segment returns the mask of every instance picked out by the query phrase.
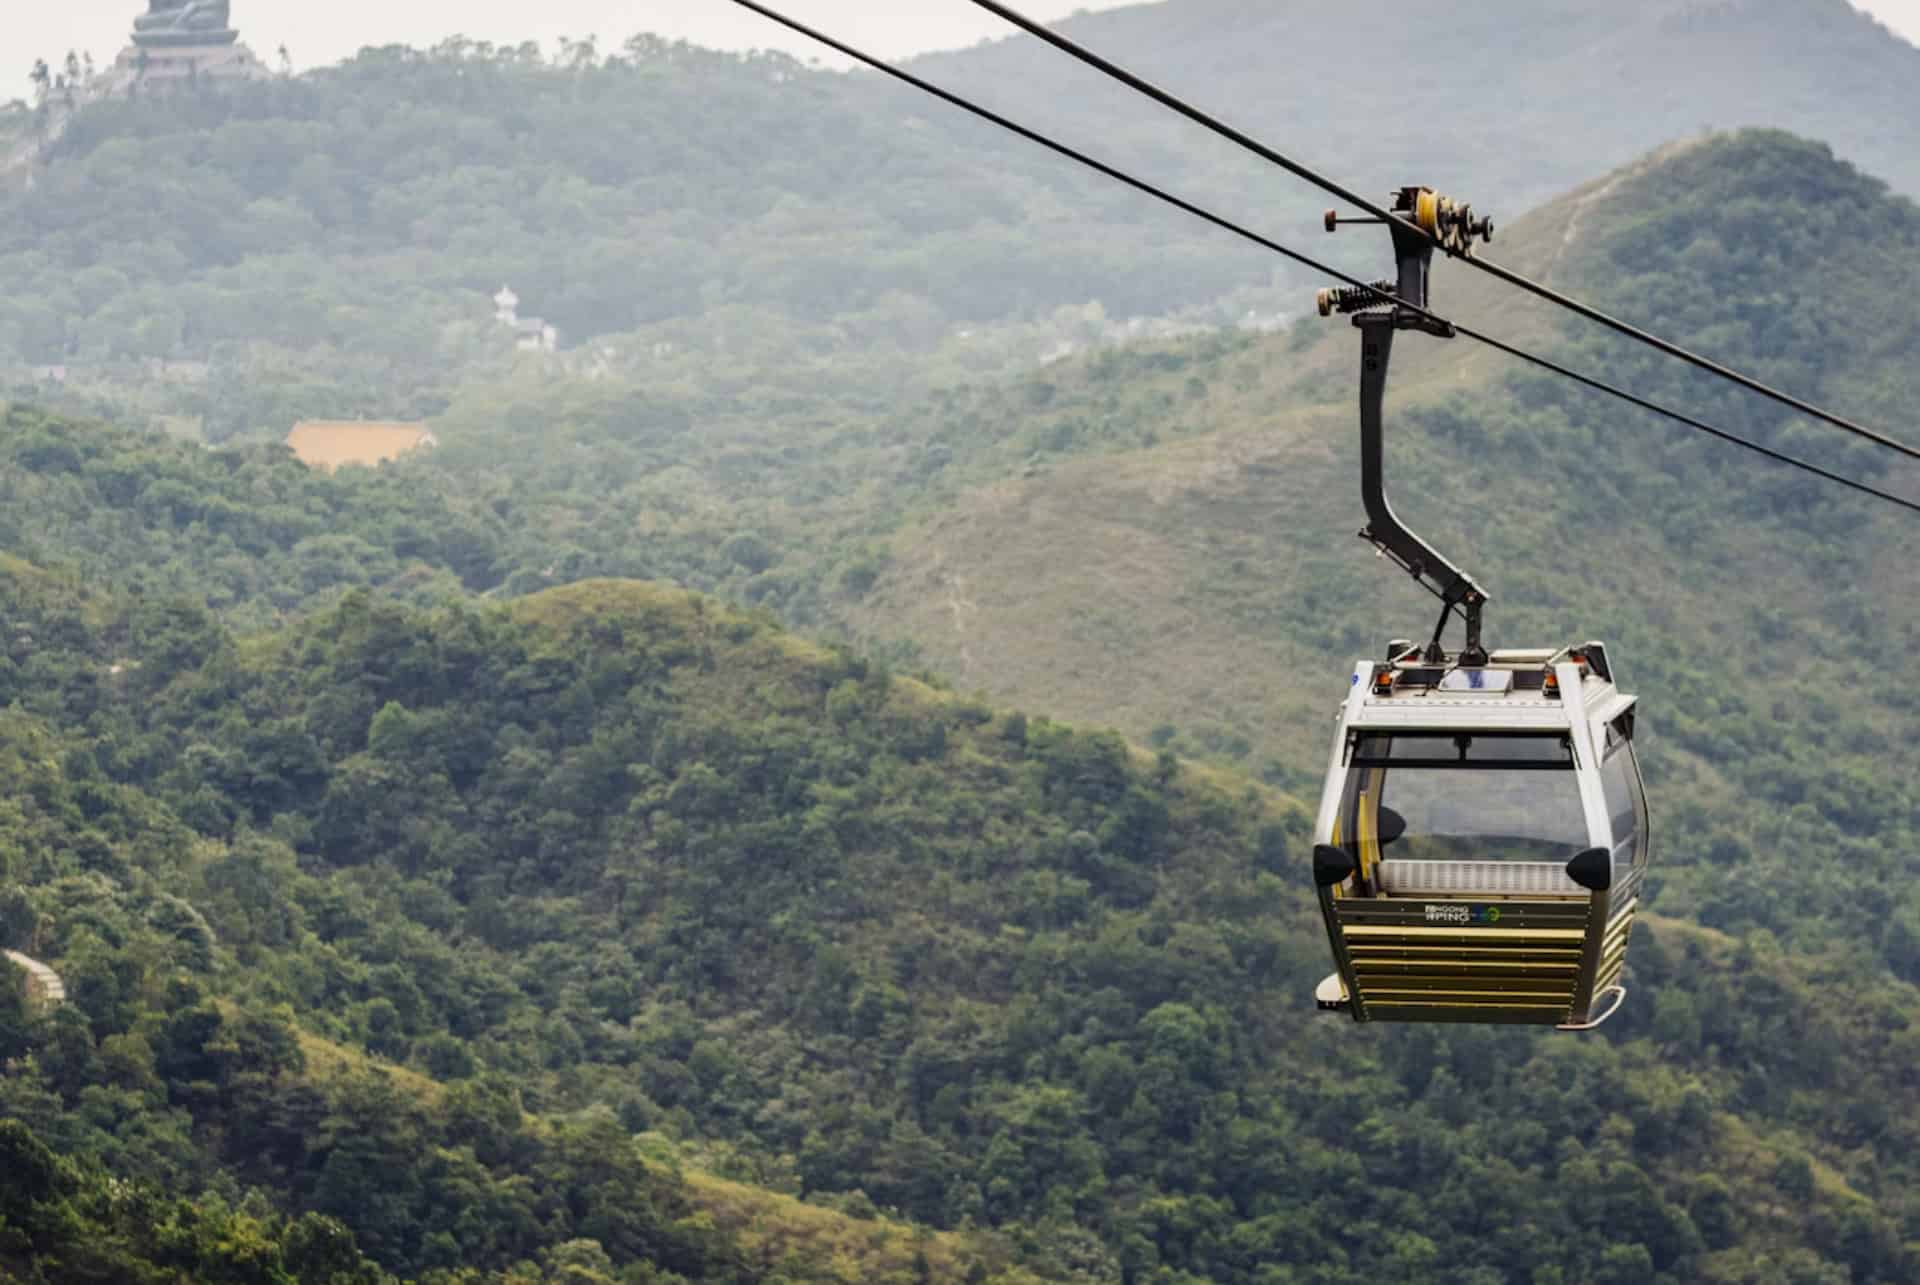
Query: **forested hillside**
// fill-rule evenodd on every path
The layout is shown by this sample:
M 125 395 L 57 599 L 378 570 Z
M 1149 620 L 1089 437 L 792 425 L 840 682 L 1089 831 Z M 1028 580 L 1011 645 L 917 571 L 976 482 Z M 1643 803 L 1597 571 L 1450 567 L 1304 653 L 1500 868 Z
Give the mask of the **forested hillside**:
M 1346 542 L 1354 517 L 1351 332 L 1335 327 L 1270 341 L 1219 338 L 1100 356 L 1009 385 L 954 390 L 914 407 L 867 408 L 825 395 L 766 404 L 675 389 L 534 379 L 470 393 L 440 425 L 447 444 L 434 458 L 322 485 L 281 453 L 205 457 L 186 447 L 18 434 L 8 483 L 21 550 L 114 582 L 200 587 L 244 624 L 365 584 L 423 602 L 466 588 L 514 595 L 599 574 L 672 579 L 752 603 L 1004 699 L 1097 723 L 1310 791 L 1329 673 L 1424 621 L 1423 598 Z M 1912 645 L 1914 577 L 1899 531 L 1851 498 L 1498 367 L 1474 348 L 1408 343 L 1396 387 L 1401 503 L 1494 587 L 1496 640 L 1602 635 L 1615 642 L 1655 712 L 1656 805 L 1682 819 L 1666 894 L 1715 925 L 1819 938 L 1832 916 L 1904 975 L 1913 975 L 1920 910 L 1896 876 L 1914 819 L 1899 695 L 1874 680 L 1885 658 Z M 1809 144 L 1744 134 L 1665 154 L 1550 207 L 1506 238 L 1512 261 L 1782 383 L 1885 424 L 1915 395 L 1903 353 L 1915 324 L 1899 311 L 1918 241 L 1915 210 Z M 1620 348 L 1587 340 L 1571 354 L 1584 365 L 1826 462 L 1875 477 L 1871 453 Z M 1557 333 L 1537 308 L 1510 309 L 1477 278 L 1443 274 L 1439 296 L 1453 313 L 1550 346 Z M 1859 900 L 1799 858 L 1812 847 L 1887 876 L 1886 903 Z M 1734 647 L 1764 672 L 1764 696 L 1702 680 L 1700 661 Z M 1768 228 L 1769 308 L 1749 292 L 1753 220 Z M 133 467 L 164 471 L 146 488 L 111 476 Z M 1750 855 L 1753 878 L 1726 880 L 1723 865 Z M 1527 501 L 1487 508 L 1487 493 Z
M 240 619 L 262 624 L 327 592 L 366 585 L 420 598 L 494 587 L 502 523 L 487 509 L 467 513 L 421 475 L 353 469 L 334 479 L 311 472 L 280 445 L 254 444 L 215 454 L 150 434 L 95 424 L 82 428 L 23 406 L 0 404 L 0 550 L 42 566 L 61 566 L 146 596 L 186 595 Z
M 1641 999 L 1597 1041 L 1494 1031 L 1365 1030 L 1314 1014 L 1305 992 L 1324 965 L 1304 872 L 1306 816 L 1283 798 L 1082 732 L 942 694 L 674 588 L 591 582 L 501 607 L 422 610 L 356 596 L 285 634 L 239 639 L 184 602 L 142 635 L 112 600 L 17 566 L 0 579 L 17 664 L 40 675 L 6 713 L 6 938 L 62 968 L 74 1001 L 48 1018 L 14 1009 L 4 1111 L 77 1165 L 176 1193 L 229 1192 L 296 1276 L 331 1217 L 385 1270 L 567 1279 L 571 1263 L 624 1280 L 1370 1280 L 1900 1280 L 1910 1273 L 1912 988 L 1857 974 L 1840 1009 L 1826 995 L 1845 952 L 1793 953 L 1657 916 L 1633 964 Z M 855 1222 L 836 1241 L 775 1200 L 677 1166 L 689 1164 L 833 1203 Z M 994 1236 L 852 1230 L 878 1206 L 932 1228 L 992 1228 Z M 29 1168 L 0 1175 L 0 1210 L 43 1208 L 47 1198 Z M 240 1279 L 209 1252 L 204 1279 Z

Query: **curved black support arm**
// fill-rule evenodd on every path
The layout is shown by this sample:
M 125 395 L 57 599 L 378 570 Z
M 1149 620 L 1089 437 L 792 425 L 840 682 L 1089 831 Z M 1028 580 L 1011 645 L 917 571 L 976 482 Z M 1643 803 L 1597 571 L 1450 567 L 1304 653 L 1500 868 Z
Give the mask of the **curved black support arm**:
M 1428 650 L 1429 660 L 1441 661 L 1440 637 L 1451 614 L 1456 608 L 1464 614 L 1467 632 L 1466 647 L 1458 658 L 1463 665 L 1485 665 L 1489 659 L 1481 641 L 1481 611 L 1489 597 L 1484 589 L 1399 521 L 1385 495 L 1383 402 L 1395 331 L 1418 328 L 1441 337 L 1451 337 L 1451 327 L 1439 328 L 1421 316 L 1398 309 L 1360 313 L 1353 318 L 1362 335 L 1361 403 L 1361 462 L 1363 501 L 1370 525 L 1360 535 L 1402 566 L 1445 604 L 1435 637 Z M 1399 297 L 1424 307 L 1433 245 L 1411 228 L 1396 224 L 1392 229 L 1399 265 Z

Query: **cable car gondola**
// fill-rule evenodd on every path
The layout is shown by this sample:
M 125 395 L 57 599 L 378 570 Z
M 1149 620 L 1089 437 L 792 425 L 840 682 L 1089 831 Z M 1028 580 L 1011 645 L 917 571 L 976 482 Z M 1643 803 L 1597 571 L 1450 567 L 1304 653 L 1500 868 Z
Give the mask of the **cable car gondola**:
M 1443 600 L 1439 624 L 1427 647 L 1396 639 L 1382 660 L 1359 662 L 1340 713 L 1315 831 L 1313 873 L 1336 968 L 1315 993 L 1321 1008 L 1348 1011 L 1354 1019 L 1546 1024 L 1565 1030 L 1590 1030 L 1611 1016 L 1625 998 L 1622 970 L 1647 863 L 1648 831 L 1644 791 L 1633 748 L 1636 697 L 1618 691 L 1608 650 L 1602 643 L 1487 652 L 1480 638 L 1486 592 L 1397 520 L 1384 494 L 1382 404 L 1394 333 L 1409 328 L 1449 339 L 1453 328 L 1425 312 L 1432 249 L 1468 255 L 1473 239 L 1491 239 L 1492 225 L 1424 187 L 1400 192 L 1392 225 L 1399 281 L 1320 293 L 1321 314 L 1351 313 L 1362 334 L 1362 484 L 1369 525 L 1361 534 Z M 1465 646 L 1451 653 L 1441 644 L 1455 614 L 1465 618 Z

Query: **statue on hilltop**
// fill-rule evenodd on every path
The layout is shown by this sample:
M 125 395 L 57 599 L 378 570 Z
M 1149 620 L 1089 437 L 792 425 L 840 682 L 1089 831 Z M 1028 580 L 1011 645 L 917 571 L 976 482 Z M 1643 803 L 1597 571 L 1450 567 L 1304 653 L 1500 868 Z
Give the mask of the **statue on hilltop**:
M 150 0 L 149 12 L 135 19 L 133 41 L 140 47 L 232 45 L 238 38 L 238 32 L 230 26 L 230 0 Z

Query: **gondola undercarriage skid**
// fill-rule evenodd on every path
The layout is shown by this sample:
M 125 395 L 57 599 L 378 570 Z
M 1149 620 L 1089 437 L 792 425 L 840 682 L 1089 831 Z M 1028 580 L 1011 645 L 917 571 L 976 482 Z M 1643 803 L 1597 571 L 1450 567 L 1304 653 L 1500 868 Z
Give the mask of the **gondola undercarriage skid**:
M 1610 1017 L 1626 994 L 1620 978 L 1640 894 L 1647 845 L 1646 804 L 1633 749 L 1634 698 L 1615 689 L 1604 645 L 1592 643 L 1558 652 L 1494 652 L 1482 666 L 1433 663 L 1410 643 L 1396 643 L 1392 661 L 1360 663 L 1341 713 L 1315 834 L 1314 875 L 1337 970 L 1316 991 L 1321 1008 L 1347 1010 L 1356 1021 L 1402 1020 L 1544 1024 L 1572 1030 L 1591 1029 Z

